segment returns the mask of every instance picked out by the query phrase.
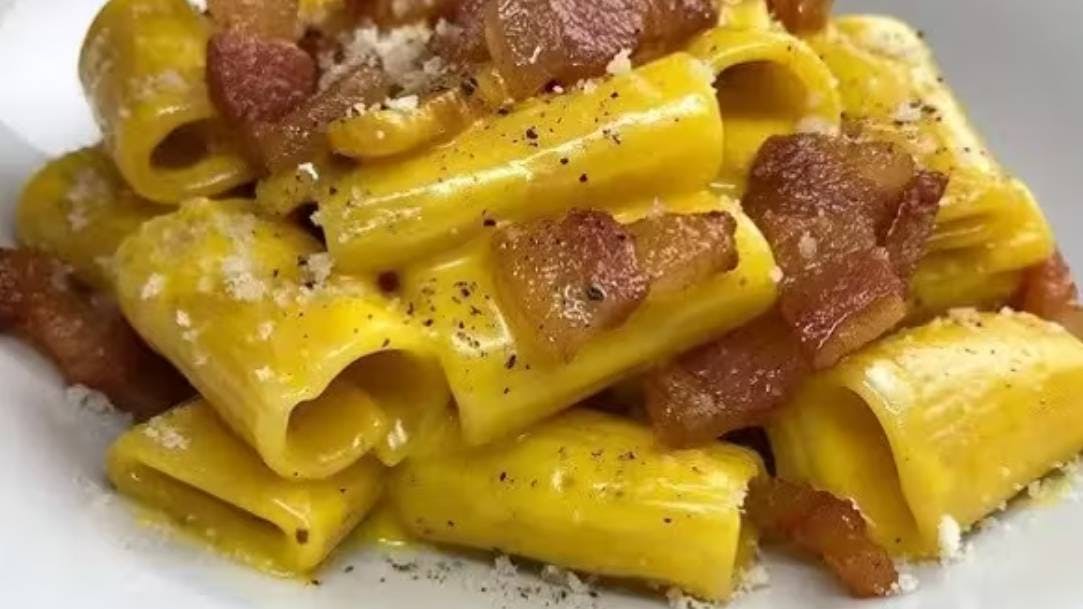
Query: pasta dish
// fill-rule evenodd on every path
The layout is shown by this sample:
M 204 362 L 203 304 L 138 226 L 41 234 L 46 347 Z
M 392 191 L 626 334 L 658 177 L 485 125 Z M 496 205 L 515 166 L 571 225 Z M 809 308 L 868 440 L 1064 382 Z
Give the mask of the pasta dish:
M 78 73 L 102 136 L 100 144 L 52 160 L 29 179 L 17 207 L 17 247 L 0 249 L 0 327 L 48 355 L 69 382 L 100 392 L 134 420 L 103 457 L 111 486 L 203 545 L 272 576 L 311 576 L 357 527 L 379 520 L 386 541 L 506 554 L 631 586 L 646 593 L 725 601 L 754 576 L 760 546 L 786 547 L 832 571 L 844 594 L 878 598 L 909 590 L 902 562 L 951 558 L 968 532 L 1029 484 L 1072 461 L 1083 448 L 1083 316 L 1069 268 L 1032 193 L 997 161 L 970 124 L 919 32 L 890 17 L 832 14 L 829 0 L 208 0 L 108 0 L 86 33 Z

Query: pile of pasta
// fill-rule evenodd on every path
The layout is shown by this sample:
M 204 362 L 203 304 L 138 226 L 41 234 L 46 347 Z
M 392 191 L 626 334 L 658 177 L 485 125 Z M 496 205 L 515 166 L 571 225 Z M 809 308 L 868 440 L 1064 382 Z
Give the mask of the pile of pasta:
M 80 76 L 103 135 L 101 144 L 54 160 L 31 179 L 18 208 L 19 248 L 0 255 L 0 323 L 52 356 L 69 380 L 104 392 L 138 421 L 109 451 L 106 470 L 116 489 L 170 515 L 180 527 L 245 563 L 275 574 L 310 573 L 363 519 L 385 513 L 409 540 L 498 551 L 601 576 L 647 582 L 713 600 L 728 599 L 755 558 L 758 537 L 783 542 L 822 559 L 856 596 L 886 595 L 899 590 L 895 559 L 941 556 L 945 536 L 965 531 L 1031 482 L 1083 450 L 1083 343 L 1075 287 L 1034 197 L 993 159 L 969 124 L 917 33 L 889 17 L 829 17 L 830 1 L 442 0 L 212 0 L 204 13 L 182 0 L 109 0 L 89 30 L 80 61 Z M 748 429 L 766 429 L 766 441 L 748 442 Z

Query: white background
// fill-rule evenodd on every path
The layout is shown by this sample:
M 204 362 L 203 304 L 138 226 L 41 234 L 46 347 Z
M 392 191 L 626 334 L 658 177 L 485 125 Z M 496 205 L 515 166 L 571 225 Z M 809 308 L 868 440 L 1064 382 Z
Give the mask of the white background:
M 455 568 L 443 584 L 393 571 L 380 556 L 347 550 L 321 576 L 325 585 L 315 587 L 267 579 L 134 524 L 127 507 L 103 490 L 101 452 L 115 430 L 94 416 L 74 415 L 64 406 L 58 378 L 32 351 L 5 337 L 0 340 L 0 571 L 0 607 L 139 607 L 176 609 L 257 607 L 370 608 L 445 607 L 452 609 L 541 607 L 541 600 L 520 601 L 514 583 L 496 579 L 485 566 L 470 564 Z M 949 78 L 1001 160 L 1031 185 L 1047 210 L 1070 258 L 1083 268 L 1078 201 L 1083 189 L 1083 76 L 1083 3 L 1075 0 L 839 0 L 845 9 L 907 16 L 929 35 Z M 1008 526 L 971 538 L 973 557 L 959 565 L 919 569 L 920 592 L 878 603 L 849 601 L 823 571 L 774 553 L 766 558 L 773 584 L 734 603 L 739 609 L 916 608 L 970 609 L 1031 607 L 1073 609 L 1083 606 L 1080 548 L 1083 537 L 1083 504 L 1064 501 L 1052 506 L 1018 510 L 1001 518 Z M 101 0 L 0 0 L 0 222 L 7 235 L 14 200 L 27 174 L 47 157 L 92 142 L 96 136 L 75 77 L 78 45 Z M 580 596 L 555 607 L 657 607 L 655 602 L 609 594 L 598 600 Z M 356 567 L 350 575 L 341 572 L 347 563 Z

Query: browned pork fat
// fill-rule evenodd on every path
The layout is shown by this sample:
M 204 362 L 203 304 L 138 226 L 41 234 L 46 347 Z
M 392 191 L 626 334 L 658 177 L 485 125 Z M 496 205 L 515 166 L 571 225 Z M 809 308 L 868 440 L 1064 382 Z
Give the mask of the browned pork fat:
M 840 359 L 890 331 L 905 317 L 908 281 L 925 248 L 946 183 L 943 175 L 918 170 L 910 157 L 891 144 L 861 143 L 819 135 L 773 137 L 764 144 L 753 166 L 743 207 L 768 239 L 782 274 L 777 312 L 682 357 L 652 374 L 646 405 L 659 436 L 678 445 L 705 441 L 746 426 L 762 424 L 807 373 L 833 365 Z
M 215 23 L 223 30 L 237 30 L 262 38 L 274 38 L 292 41 L 301 33 L 298 18 L 299 0 L 207 0 L 207 7 Z
M 720 339 L 689 352 L 649 375 L 646 382 L 646 404 L 654 429 L 666 443 L 676 446 L 690 446 L 710 441 L 729 431 L 763 424 L 792 392 L 809 369 L 801 355 L 800 345 L 779 315 L 772 313 L 734 331 Z
M 626 228 L 634 237 L 638 261 L 650 281 L 652 293 L 676 292 L 717 274 L 734 269 L 738 263 L 738 253 L 734 237 L 736 222 L 730 214 L 720 211 L 700 214 L 666 214 L 649 217 L 631 224 Z
M 0 252 L 0 330 L 19 334 L 53 360 L 69 383 L 80 384 L 103 392 L 121 409 L 142 420 L 160 413 L 195 394 L 187 382 L 164 360 L 146 346 L 112 304 L 97 298 L 73 281 L 62 263 L 46 255 L 23 249 L 15 250 L 3 248 Z
M 265 167 L 273 172 L 294 168 L 299 164 L 319 158 L 328 145 L 326 135 L 327 126 L 333 121 L 343 117 L 357 104 L 371 105 L 386 99 L 390 90 L 390 84 L 382 70 L 367 66 L 360 66 L 337 81 L 325 90 L 307 99 L 292 111 L 277 121 L 256 123 L 248 127 L 249 136 L 253 143 L 252 147 Z
M 826 26 L 830 17 L 834 0 L 768 0 L 769 9 L 785 26 L 791 32 L 801 34 L 813 33 L 822 29 Z
M 275 121 L 283 117 L 315 92 L 317 77 L 316 65 L 312 57 L 294 43 L 280 39 L 264 38 L 237 29 L 215 33 L 209 41 L 207 54 L 207 83 L 212 100 L 225 118 L 236 125 Z
M 499 72 L 509 84 L 512 93 L 519 98 L 528 97 L 552 82 L 571 84 L 581 79 L 604 74 L 610 61 L 620 52 L 647 49 L 658 52 L 717 22 L 717 2 L 709 0 L 596 0 L 589 2 L 577 0 L 491 0 L 485 7 L 485 33 L 489 52 Z
M 770 138 L 760 150 L 751 173 L 743 208 L 765 233 L 783 273 L 780 298 L 781 313 L 801 342 L 807 359 L 818 369 L 833 365 L 839 358 L 859 348 L 890 330 L 905 316 L 906 282 L 924 251 L 947 180 L 940 174 L 917 170 L 911 158 L 899 148 L 885 143 L 861 143 L 820 135 L 806 134 Z
M 887 596 L 895 590 L 898 574 L 892 560 L 885 550 L 869 538 L 866 524 L 861 514 L 851 502 L 822 491 L 815 490 L 804 484 L 798 484 L 778 479 L 758 478 L 751 483 L 744 510 L 753 523 L 768 536 L 791 542 L 800 549 L 820 556 L 855 597 Z
M 619 326 L 631 315 L 647 295 L 649 284 L 637 260 L 634 240 L 624 228 L 605 212 L 574 210 L 559 219 L 542 219 L 502 229 L 494 238 L 495 274 L 504 308 L 519 327 L 543 350 L 559 358 L 570 360 L 582 345 L 600 332 Z
M 454 7 L 443 27 L 438 28 L 433 44 L 435 52 L 451 65 L 463 68 L 489 60 L 489 52 L 485 34 L 485 9 L 491 0 L 460 0 Z
M 1083 310 L 1078 299 L 1078 289 L 1072 277 L 1070 267 L 1059 251 L 1042 263 L 1030 268 L 1025 272 L 1022 285 L 1013 303 L 1015 307 L 1048 320 L 1060 323 L 1076 336 L 1083 339 Z
M 779 303 L 783 317 L 802 345 L 803 355 L 815 369 L 824 369 L 833 365 L 846 355 L 882 336 L 906 317 L 906 284 L 895 274 L 888 253 L 882 248 L 872 248 L 851 254 L 837 263 L 785 282 Z

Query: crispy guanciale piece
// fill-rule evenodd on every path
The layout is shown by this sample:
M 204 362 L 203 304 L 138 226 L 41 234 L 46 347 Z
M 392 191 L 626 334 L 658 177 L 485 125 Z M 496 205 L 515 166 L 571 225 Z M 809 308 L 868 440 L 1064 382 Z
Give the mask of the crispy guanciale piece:
M 1044 262 L 1026 270 L 1021 288 L 1013 303 L 1015 308 L 1064 325 L 1075 336 L 1083 338 L 1083 307 L 1080 306 L 1078 290 L 1069 266 L 1061 253 L 1057 251 L 1054 255 Z
M 808 372 L 826 368 L 894 328 L 906 315 L 907 282 L 924 251 L 946 183 L 944 175 L 917 170 L 912 159 L 896 147 L 881 143 L 859 143 L 814 134 L 770 138 L 763 146 L 754 164 L 743 206 L 768 240 L 783 274 L 777 312 L 682 357 L 652 375 L 646 403 L 658 434 L 672 443 L 683 444 L 706 441 L 733 430 L 762 423 Z
M 278 121 L 254 124 L 249 127 L 250 139 L 255 143 L 252 147 L 264 165 L 272 172 L 293 168 L 299 164 L 318 158 L 328 146 L 327 129 L 330 123 L 345 116 L 351 108 L 358 104 L 370 105 L 385 99 L 391 89 L 383 70 L 367 66 L 359 66 L 326 89 L 311 97 Z
M 777 313 L 770 313 L 714 342 L 687 353 L 648 376 L 646 386 L 646 404 L 654 429 L 666 443 L 676 446 L 690 446 L 710 441 L 730 431 L 763 424 L 792 392 L 809 369 L 802 356 L 799 343 Z
M 824 369 L 833 365 L 846 355 L 882 336 L 906 316 L 906 285 L 895 272 L 886 250 L 878 247 L 857 252 L 835 264 L 818 269 L 795 280 L 785 282 L 779 303 L 782 316 L 803 345 L 804 356 L 815 369 Z
M 791 33 L 808 34 L 816 32 L 824 28 L 827 24 L 830 17 L 834 0 L 768 0 L 769 9 L 785 26 Z
M 751 483 L 744 507 L 748 518 L 766 535 L 791 542 L 801 549 L 819 555 L 855 597 L 887 596 L 893 592 L 899 575 L 886 551 L 868 537 L 865 520 L 852 502 L 838 498 L 829 493 L 815 490 L 806 485 L 792 483 L 784 480 L 761 477 Z
M 116 406 L 142 420 L 160 413 L 195 393 L 185 380 L 163 359 L 149 349 L 132 329 L 113 304 L 96 297 L 82 286 L 74 283 L 67 269 L 56 259 L 31 250 L 2 248 L 0 252 L 0 330 L 21 335 L 54 361 L 70 384 L 81 384 L 106 394 Z
M 486 61 L 490 57 L 485 34 L 485 9 L 491 0 L 459 0 L 450 13 L 444 26 L 438 29 L 433 40 L 433 49 L 452 66 L 465 67 Z
M 920 260 L 926 251 L 926 244 L 933 233 L 940 200 L 946 190 L 948 179 L 944 174 L 926 171 L 918 171 L 911 181 L 907 184 L 895 214 L 883 237 L 883 243 L 899 277 L 906 282 L 912 277 Z
M 579 80 L 604 74 L 608 65 L 618 53 L 648 49 L 652 54 L 669 48 L 695 33 L 717 23 L 717 3 L 707 0 L 597 0 L 590 2 L 575 0 L 494 0 L 485 6 L 485 35 L 490 53 L 498 69 L 518 99 L 528 97 L 553 81 L 569 85 Z
M 854 142 L 839 138 L 808 134 L 770 138 L 762 148 L 753 167 L 743 206 L 768 238 L 784 276 L 780 299 L 782 314 L 801 342 L 806 356 L 816 369 L 832 366 L 838 359 L 886 333 L 905 317 L 906 283 L 924 252 L 947 180 L 940 174 L 917 170 L 912 158 L 899 148 L 885 143 Z
M 727 212 L 710 212 L 698 214 L 667 214 L 649 217 L 631 224 L 625 228 L 634 236 L 637 259 L 650 281 L 652 294 L 679 291 L 716 274 L 734 269 L 739 261 L 735 239 L 736 221 Z
M 223 30 L 238 30 L 262 38 L 275 38 L 290 41 L 295 41 L 300 33 L 298 16 L 299 0 L 207 0 L 207 7 L 215 23 Z
M 230 30 L 217 33 L 209 40 L 207 54 L 207 83 L 212 100 L 225 118 L 237 125 L 279 120 L 315 92 L 317 77 L 316 65 L 311 56 L 295 44 L 285 40 L 259 37 L 240 30 Z
M 560 219 L 543 219 L 506 228 L 499 232 L 494 238 L 495 270 L 498 289 L 509 314 L 540 349 L 565 360 L 570 360 L 581 346 L 600 332 L 619 326 L 634 312 L 650 290 L 648 280 L 637 261 L 635 243 L 630 234 L 607 213 L 594 211 L 573 210 Z

